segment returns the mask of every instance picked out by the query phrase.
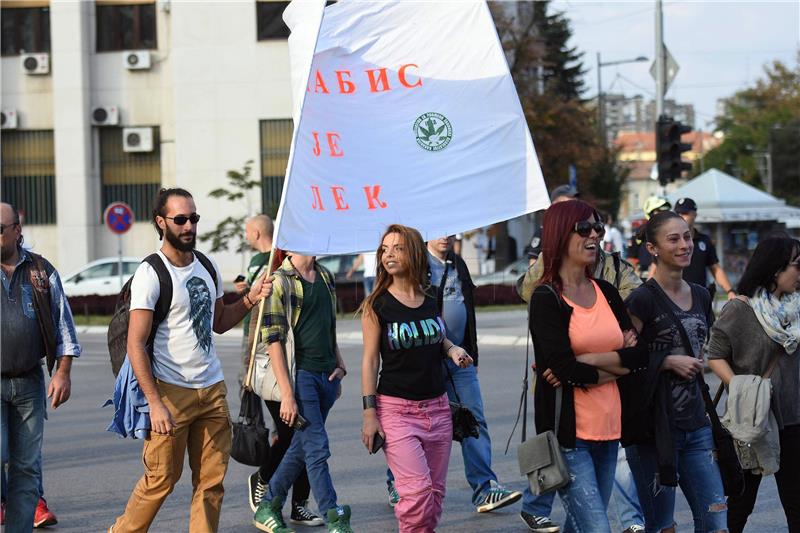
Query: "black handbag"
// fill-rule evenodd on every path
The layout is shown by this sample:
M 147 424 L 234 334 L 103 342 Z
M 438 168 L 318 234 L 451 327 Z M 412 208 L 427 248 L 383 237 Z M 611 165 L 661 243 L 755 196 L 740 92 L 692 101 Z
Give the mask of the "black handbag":
M 231 451 L 230 456 L 238 462 L 250 466 L 260 466 L 269 454 L 269 430 L 265 424 L 260 398 L 253 391 L 243 390 L 240 411 L 237 422 L 233 423 L 233 434 Z
M 449 369 L 445 361 L 444 365 L 446 370 L 456 398 L 456 402 L 449 402 L 452 420 L 453 432 L 453 441 L 462 442 L 466 437 L 479 438 L 479 425 L 474 415 L 467 407 L 462 404 Z
M 716 410 L 714 401 L 710 397 L 709 388 L 704 379 L 702 371 L 698 375 L 705 405 L 705 409 L 711 423 L 715 452 L 724 490 L 725 496 L 740 496 L 744 491 L 745 487 L 744 474 L 736 450 L 733 438 L 728 430 L 722 425 Z M 689 353 L 693 353 L 693 348 L 683 325 L 677 317 L 669 304 L 667 296 L 659 286 L 654 282 L 644 283 L 656 297 L 656 300 L 677 327 L 683 344 Z

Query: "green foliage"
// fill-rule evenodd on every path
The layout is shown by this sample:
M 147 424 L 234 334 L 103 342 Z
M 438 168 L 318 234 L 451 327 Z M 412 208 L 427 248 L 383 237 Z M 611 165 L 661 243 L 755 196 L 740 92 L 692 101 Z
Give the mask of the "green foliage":
M 718 130 L 724 134 L 724 142 L 706 154 L 704 163 L 706 168 L 719 168 L 753 185 L 765 188 L 767 179 L 766 170 L 766 154 L 771 154 L 773 174 L 773 194 L 795 204 L 800 203 L 800 52 L 793 68 L 777 61 L 764 66 L 764 77 L 756 82 L 754 86 L 738 92 L 726 100 L 724 115 L 717 117 Z
M 231 170 L 226 173 L 230 188 L 218 188 L 209 192 L 208 196 L 212 198 L 226 200 L 233 203 L 229 211 L 243 213 L 238 216 L 230 215 L 219 222 L 214 230 L 199 235 L 201 242 L 210 241 L 211 245 L 209 249 L 211 253 L 229 250 L 232 245 L 235 252 L 242 253 L 250 248 L 244 237 L 244 221 L 251 212 L 250 197 L 249 191 L 261 187 L 261 180 L 251 179 L 253 160 L 248 160 L 244 165 L 241 171 Z
M 617 164 L 617 152 L 606 149 L 601 143 L 596 127 L 596 113 L 587 107 L 580 97 L 584 90 L 582 54 L 567 44 L 572 34 L 569 21 L 562 12 L 549 13 L 549 2 L 490 2 L 490 7 L 532 135 L 548 190 L 567 182 L 570 164 L 576 167 L 578 189 L 584 192 L 584 198 L 616 216 L 620 201 L 620 189 L 627 175 Z

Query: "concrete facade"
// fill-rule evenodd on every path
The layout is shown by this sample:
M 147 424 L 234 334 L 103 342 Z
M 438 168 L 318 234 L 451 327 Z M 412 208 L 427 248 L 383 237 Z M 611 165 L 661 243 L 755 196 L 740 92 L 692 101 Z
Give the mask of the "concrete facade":
M 91 110 L 97 106 L 118 106 L 120 113 L 119 127 L 154 126 L 160 127 L 161 185 L 184 187 L 192 192 L 202 218 L 197 232 L 209 231 L 225 216 L 242 216 L 246 208 L 206 197 L 209 191 L 224 184 L 227 170 L 240 169 L 247 160 L 254 160 L 253 177 L 260 176 L 260 120 L 291 118 L 291 102 L 288 46 L 285 39 L 257 41 L 255 1 L 215 2 L 157 2 L 156 7 L 157 50 L 151 50 L 152 67 L 148 70 L 128 70 L 124 64 L 124 52 L 96 52 L 96 3 L 59 0 L 50 3 L 51 45 L 51 73 L 43 76 L 29 76 L 22 71 L 19 56 L 6 56 L 1 59 L 3 109 L 17 110 L 20 130 L 53 130 L 55 140 L 57 224 L 25 226 L 26 243 L 49 258 L 64 272 L 72 271 L 97 258 L 117 255 L 117 238 L 102 225 L 98 127 L 91 124 Z M 142 257 L 158 247 L 158 239 L 148 220 L 138 221 L 123 238 L 124 255 Z M 226 280 L 240 273 L 242 258 L 232 252 L 214 255 Z M 250 199 L 254 210 L 260 210 L 261 200 L 257 193 Z

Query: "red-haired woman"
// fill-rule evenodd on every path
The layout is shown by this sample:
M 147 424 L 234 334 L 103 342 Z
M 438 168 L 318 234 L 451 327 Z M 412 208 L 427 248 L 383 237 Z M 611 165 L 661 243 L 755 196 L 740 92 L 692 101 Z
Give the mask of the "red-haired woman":
M 610 284 L 591 275 L 604 228 L 593 208 L 578 199 L 551 205 L 544 215 L 541 253 L 545 260 L 543 276 L 530 301 L 529 325 L 535 348 L 538 382 L 535 393 L 535 415 L 537 431 L 555 430 L 556 387 L 563 388 L 559 427 L 556 432 L 571 474 L 571 481 L 559 493 L 567 513 L 565 531 L 611 533 L 606 511 L 613 485 L 619 443 L 622 433 L 622 401 L 616 379 L 647 366 L 647 350 L 639 345 L 624 305 L 616 289 Z
M 389 466 L 395 477 L 395 486 L 400 497 L 395 510 L 401 532 L 433 533 L 441 515 L 452 439 L 452 423 L 441 360 L 446 356 L 462 368 L 472 365 L 472 359 L 463 348 L 453 344 L 445 335 L 445 326 L 438 312 L 435 295 L 428 286 L 426 247 L 418 231 L 402 225 L 391 225 L 386 230 L 377 253 L 377 271 L 375 288 L 361 306 L 364 345 L 362 368 L 363 416 L 362 439 L 368 450 L 372 450 L 376 436 L 385 437 L 384 452 Z

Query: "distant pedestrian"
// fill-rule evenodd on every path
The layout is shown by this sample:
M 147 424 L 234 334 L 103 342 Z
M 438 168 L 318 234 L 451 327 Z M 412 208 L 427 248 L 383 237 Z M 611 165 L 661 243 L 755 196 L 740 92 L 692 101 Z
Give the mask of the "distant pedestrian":
M 148 404 L 151 430 L 144 442 L 142 459 L 145 471 L 132 492 L 124 512 L 111 527 L 113 533 L 141 532 L 149 529 L 158 511 L 181 477 L 185 456 L 188 450 L 193 489 L 189 533 L 217 531 L 224 492 L 223 483 L 228 463 L 231 444 L 231 425 L 221 364 L 216 352 L 213 333 L 223 333 L 238 324 L 249 310 L 271 292 L 271 281 L 257 280 L 243 298 L 230 305 L 222 304 L 222 280 L 214 261 L 194 250 L 199 217 L 192 195 L 182 188 L 160 189 L 154 201 L 152 222 L 164 244 L 157 253 L 172 280 L 172 298 L 166 318 L 156 326 L 151 355 L 147 346 L 160 293 L 159 275 L 147 261 L 137 268 L 130 286 L 130 318 L 127 341 L 128 359 Z
M 41 484 L 41 454 L 47 398 L 51 399 L 53 410 L 70 399 L 72 359 L 81 355 L 70 307 L 63 290 L 60 277 L 54 266 L 41 256 L 23 249 L 22 225 L 18 211 L 9 203 L 0 203 L 0 246 L 2 269 L 1 305 L 2 323 L 2 432 L 0 439 L 2 447 L 2 469 L 8 463 L 8 476 L 3 488 L 3 513 L 6 533 L 29 532 L 34 528 L 35 516 L 43 526 L 41 508 L 43 504 Z M 46 391 L 42 362 L 43 357 L 52 376 Z M 53 515 L 50 524 L 56 523 Z
M 449 358 L 459 369 L 472 365 L 470 354 L 447 338 L 444 323 L 437 307 L 436 297 L 427 280 L 428 261 L 425 245 L 418 230 L 395 224 L 389 226 L 383 236 L 378 254 L 378 267 L 375 291 L 361 305 L 364 348 L 362 363 L 363 443 L 371 451 L 376 439 L 386 438 L 383 448 L 389 468 L 394 474 L 399 499 L 395 511 L 401 533 L 432 533 L 436 528 L 442 512 L 453 431 L 442 358 Z
M 354 261 L 351 267 L 346 274 L 346 278 L 350 279 L 358 268 L 361 266 L 363 267 L 363 277 L 364 299 L 373 291 L 374 287 L 376 271 L 376 252 L 366 252 L 359 255 Z
M 778 467 L 775 478 L 789 531 L 793 533 L 800 532 L 800 399 L 800 297 L 797 290 L 800 279 L 800 242 L 790 238 L 770 238 L 759 243 L 739 282 L 738 289 L 740 296 L 726 304 L 712 329 L 707 351 L 709 366 L 728 387 L 737 375 L 749 382 L 770 372 L 771 412 L 778 430 L 776 435 L 770 428 L 756 441 L 746 442 L 753 455 L 747 457 L 744 494 L 728 498 L 728 527 L 731 533 L 741 533 L 754 507 L 762 477 Z M 735 407 L 745 410 L 744 416 L 751 419 L 758 406 L 740 399 Z M 778 447 L 781 451 L 776 455 L 768 452 Z

